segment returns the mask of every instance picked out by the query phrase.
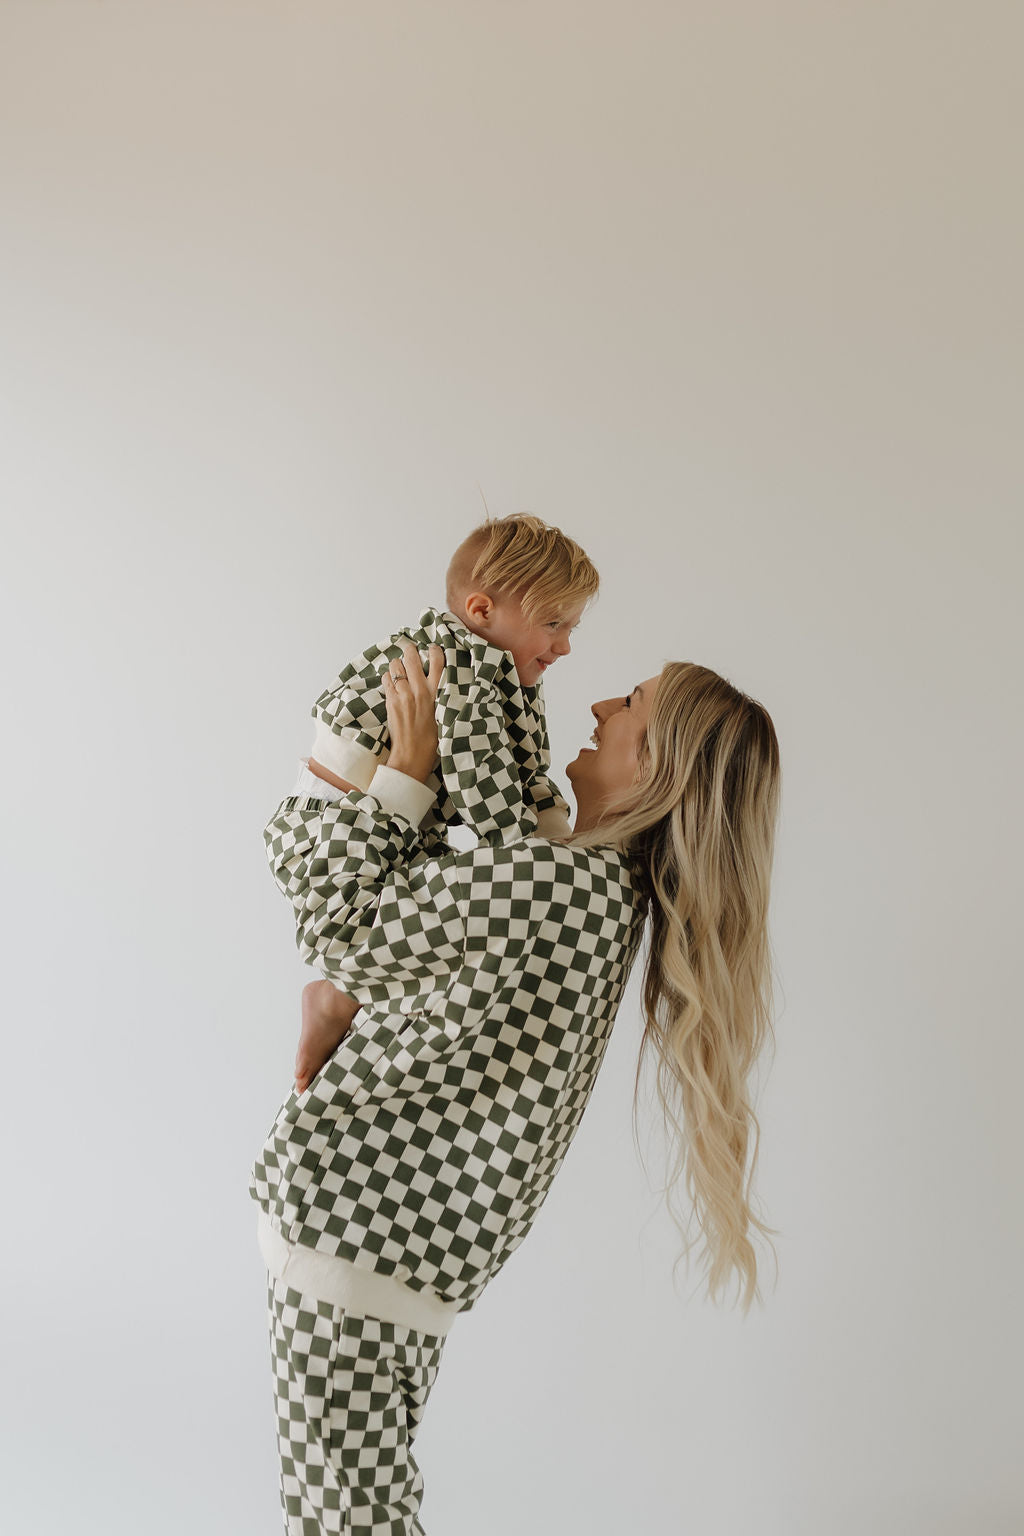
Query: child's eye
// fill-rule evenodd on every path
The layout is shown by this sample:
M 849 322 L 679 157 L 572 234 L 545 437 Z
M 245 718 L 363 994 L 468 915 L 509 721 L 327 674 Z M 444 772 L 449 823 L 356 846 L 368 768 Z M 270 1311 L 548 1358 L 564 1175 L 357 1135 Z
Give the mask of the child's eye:
M 552 621 L 548 621 L 545 627 L 553 629 L 557 629 L 561 627 L 561 622 L 563 621 L 557 620 Z

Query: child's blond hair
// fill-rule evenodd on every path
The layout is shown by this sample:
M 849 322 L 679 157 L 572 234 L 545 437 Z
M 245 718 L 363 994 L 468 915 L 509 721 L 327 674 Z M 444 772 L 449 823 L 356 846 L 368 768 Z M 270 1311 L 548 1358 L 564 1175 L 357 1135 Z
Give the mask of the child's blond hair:
M 457 612 L 471 592 L 479 590 L 494 598 L 509 596 L 519 600 L 526 623 L 549 622 L 576 608 L 581 608 L 598 593 L 599 574 L 581 547 L 559 530 L 528 514 L 515 514 L 499 519 L 489 519 L 471 532 L 455 551 L 447 571 L 447 602 L 450 609 Z

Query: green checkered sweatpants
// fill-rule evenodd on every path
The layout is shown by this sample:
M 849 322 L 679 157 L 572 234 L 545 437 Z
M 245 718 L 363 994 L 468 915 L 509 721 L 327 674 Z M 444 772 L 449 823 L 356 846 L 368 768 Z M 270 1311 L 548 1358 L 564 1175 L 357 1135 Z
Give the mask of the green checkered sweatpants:
M 418 1516 L 423 1479 L 412 1454 L 412 1443 L 439 1366 L 444 1338 L 392 1323 L 351 1315 L 341 1308 L 303 1295 L 270 1277 L 268 1292 L 272 1360 L 274 1372 L 282 1506 L 287 1536 L 424 1536 Z

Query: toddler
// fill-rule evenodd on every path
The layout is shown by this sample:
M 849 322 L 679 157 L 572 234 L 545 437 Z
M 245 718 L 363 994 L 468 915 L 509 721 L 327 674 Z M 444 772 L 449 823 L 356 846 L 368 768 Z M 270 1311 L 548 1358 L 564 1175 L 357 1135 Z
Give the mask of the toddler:
M 349 790 L 387 791 L 389 802 L 419 828 L 426 857 L 449 852 L 447 828 L 461 822 L 484 843 L 499 845 L 534 833 L 552 840 L 569 835 L 568 807 L 549 777 L 550 759 L 541 683 L 545 671 L 570 650 L 570 635 L 600 583 L 596 570 L 580 546 L 536 517 L 523 514 L 488 521 L 473 531 L 456 550 L 447 571 L 446 612 L 425 609 L 417 625 L 360 654 L 316 701 L 314 744 L 295 790 L 296 797 L 335 800 Z M 411 643 L 423 654 L 432 643 L 444 651 L 444 668 L 436 700 L 440 758 L 425 787 L 386 769 L 389 747 L 383 674 Z M 357 1008 L 327 981 L 311 983 L 305 988 L 295 1086 L 302 1093 L 347 1030 Z

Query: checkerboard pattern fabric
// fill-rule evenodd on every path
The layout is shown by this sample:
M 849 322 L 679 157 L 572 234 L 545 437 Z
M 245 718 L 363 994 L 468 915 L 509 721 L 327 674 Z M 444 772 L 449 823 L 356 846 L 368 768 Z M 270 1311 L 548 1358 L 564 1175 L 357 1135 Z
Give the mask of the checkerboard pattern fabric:
M 427 647 L 434 642 L 445 651 L 445 669 L 437 692 L 436 713 L 439 736 L 439 765 L 428 784 L 436 793 L 436 808 L 423 827 L 424 847 L 439 854 L 447 848 L 446 827 L 462 822 L 482 840 L 498 844 L 533 832 L 540 813 L 558 811 L 568 831 L 568 806 L 549 777 L 550 755 L 541 684 L 525 688 L 520 685 L 512 657 L 465 628 L 453 615 L 426 608 L 416 626 L 370 648 L 345 667 L 333 685 L 317 699 L 312 714 L 319 724 L 385 761 L 389 745 L 385 697 L 381 679 L 391 660 L 402 656 L 402 646 L 414 642 L 426 662 Z
M 300 952 L 362 1006 L 355 1025 L 306 1091 L 287 1099 L 254 1166 L 251 1192 L 286 1239 L 384 1273 L 468 1309 L 526 1236 L 573 1138 L 590 1097 L 643 928 L 644 905 L 623 852 L 532 839 L 429 859 L 412 824 L 355 790 L 334 804 L 294 796 L 284 801 L 264 832 L 271 868 L 295 913 Z
M 438 1370 L 444 1340 L 399 1325 L 353 1316 L 337 1307 L 303 1296 L 280 1281 L 270 1280 L 268 1291 L 271 1351 L 274 1374 L 282 1508 L 287 1536 L 423 1536 L 419 1516 L 423 1480 L 412 1453 L 412 1444 Z

